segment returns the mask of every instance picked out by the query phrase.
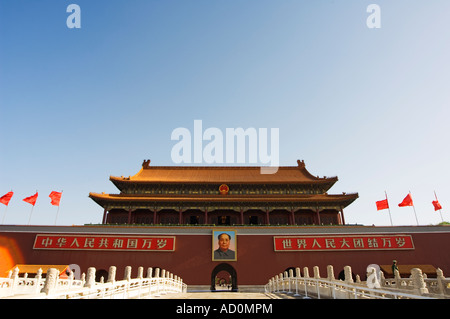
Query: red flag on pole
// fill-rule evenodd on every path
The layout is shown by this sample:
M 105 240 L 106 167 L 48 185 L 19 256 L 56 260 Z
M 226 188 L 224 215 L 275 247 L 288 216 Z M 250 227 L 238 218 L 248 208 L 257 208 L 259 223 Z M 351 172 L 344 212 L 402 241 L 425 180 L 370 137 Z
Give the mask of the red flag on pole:
M 51 199 L 51 204 L 55 206 L 59 206 L 62 193 L 60 192 L 52 191 L 49 196 Z
M 442 222 L 444 222 L 441 211 L 442 207 L 438 201 L 438 200 L 435 190 L 434 192 L 436 200 L 434 201 L 432 201 L 432 203 L 434 206 L 435 211 L 438 211 L 439 209 L 439 214 L 440 212 Z
M 38 196 L 38 192 L 35 193 L 35 194 L 31 196 L 24 199 L 22 200 L 32 205 L 33 207 L 35 204 Z
M 377 211 L 387 209 L 389 208 L 388 200 L 386 199 L 384 200 L 378 201 L 376 202 L 377 210 Z
M 0 198 L 0 203 L 4 204 L 4 205 L 8 206 L 9 202 L 11 199 L 14 193 L 11 191 L 1 197 Z
M 438 201 L 437 199 L 436 201 L 432 201 L 432 203 L 434 207 L 434 209 L 435 211 L 443 209 L 442 208 L 442 207 Z
M 397 205 L 400 207 L 411 206 L 415 206 L 413 204 L 413 202 L 410 192 L 403 200 L 400 204 Z

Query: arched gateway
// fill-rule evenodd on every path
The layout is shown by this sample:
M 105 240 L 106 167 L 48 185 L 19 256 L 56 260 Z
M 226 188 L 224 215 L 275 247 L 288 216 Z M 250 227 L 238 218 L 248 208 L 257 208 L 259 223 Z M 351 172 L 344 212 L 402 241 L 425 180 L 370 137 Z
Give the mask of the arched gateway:
M 230 278 L 229 282 L 226 283 L 231 284 L 231 291 L 238 291 L 237 278 L 237 274 L 235 269 L 230 264 L 226 263 L 221 263 L 214 268 L 211 274 L 211 291 L 217 291 L 216 286 L 217 282 L 216 276 L 220 273 L 225 272 L 229 274 Z

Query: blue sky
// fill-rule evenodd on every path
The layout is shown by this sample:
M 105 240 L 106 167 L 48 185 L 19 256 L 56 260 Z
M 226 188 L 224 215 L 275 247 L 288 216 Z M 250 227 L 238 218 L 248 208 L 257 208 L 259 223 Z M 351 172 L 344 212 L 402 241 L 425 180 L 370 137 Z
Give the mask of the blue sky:
M 375 202 L 388 194 L 394 225 L 416 225 L 412 207 L 399 208 L 397 204 L 411 191 L 419 224 L 438 224 L 442 220 L 431 204 L 435 190 L 443 207 L 442 215 L 448 222 L 450 185 L 448 166 L 450 161 L 448 120 L 450 116 L 450 2 L 446 0 L 414 1 L 349 0 L 335 1 L 266 0 L 226 1 L 212 0 L 50 1 L 0 0 L 0 196 L 12 189 L 15 193 L 7 209 L 5 224 L 27 224 L 31 209 L 22 199 L 39 191 L 39 197 L 30 224 L 54 224 L 57 207 L 50 206 L 49 192 L 64 190 L 57 224 L 72 225 L 101 222 L 103 209 L 88 198 L 89 192 L 117 193 L 108 176 L 135 175 L 144 159 L 151 159 L 153 165 L 172 165 L 171 150 L 176 142 L 171 140 L 171 132 L 178 127 L 193 128 L 194 119 L 202 120 L 203 128 L 280 128 L 280 165 L 296 165 L 296 159 L 305 160 L 307 169 L 314 175 L 340 177 L 329 193 L 358 192 L 360 198 L 343 211 L 348 224 L 390 225 L 388 211 L 376 212 Z M 81 7 L 81 29 L 68 29 L 66 8 L 73 2 Z M 381 29 L 369 29 L 366 24 L 368 4 L 377 3 L 381 10 Z M 5 206 L 0 204 L 0 217 L 5 214 Z

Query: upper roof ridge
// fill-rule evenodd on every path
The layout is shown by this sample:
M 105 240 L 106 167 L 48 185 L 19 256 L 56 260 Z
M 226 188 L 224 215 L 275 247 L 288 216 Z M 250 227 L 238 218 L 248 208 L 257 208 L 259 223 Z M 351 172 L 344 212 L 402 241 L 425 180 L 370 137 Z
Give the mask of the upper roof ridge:
M 269 183 L 288 183 L 328 183 L 330 187 L 338 180 L 336 176 L 332 177 L 321 177 L 312 175 L 307 169 L 304 161 L 297 160 L 297 166 L 280 166 L 275 174 L 261 174 L 261 166 L 150 166 L 150 160 L 148 159 L 143 161 L 141 169 L 135 175 L 126 177 L 120 177 L 110 176 L 110 180 L 114 182 L 126 182 L 171 183 L 258 183 L 262 184 Z

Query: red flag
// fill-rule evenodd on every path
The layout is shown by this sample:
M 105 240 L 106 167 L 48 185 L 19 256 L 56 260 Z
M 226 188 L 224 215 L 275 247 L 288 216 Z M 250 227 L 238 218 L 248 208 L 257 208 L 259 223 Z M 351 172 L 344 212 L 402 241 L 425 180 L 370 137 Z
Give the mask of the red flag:
M 388 200 L 386 199 L 384 200 L 378 201 L 376 202 L 377 210 L 377 211 L 387 209 L 389 208 Z
M 411 206 L 415 206 L 413 204 L 413 202 L 410 192 L 403 200 L 400 204 L 397 205 L 400 207 Z
M 33 195 L 22 200 L 34 206 L 36 202 L 38 196 L 38 192 L 35 192 L 37 193 Z
M 51 204 L 55 206 L 59 206 L 62 193 L 60 192 L 52 191 L 49 196 L 51 199 Z
M 434 206 L 434 210 L 436 211 L 442 209 L 442 207 L 438 201 L 437 199 L 436 201 L 432 201 L 432 203 Z
M 0 198 L 0 203 L 4 204 L 4 205 L 8 206 L 9 202 L 11 199 L 14 193 L 11 191 L 1 197 Z

